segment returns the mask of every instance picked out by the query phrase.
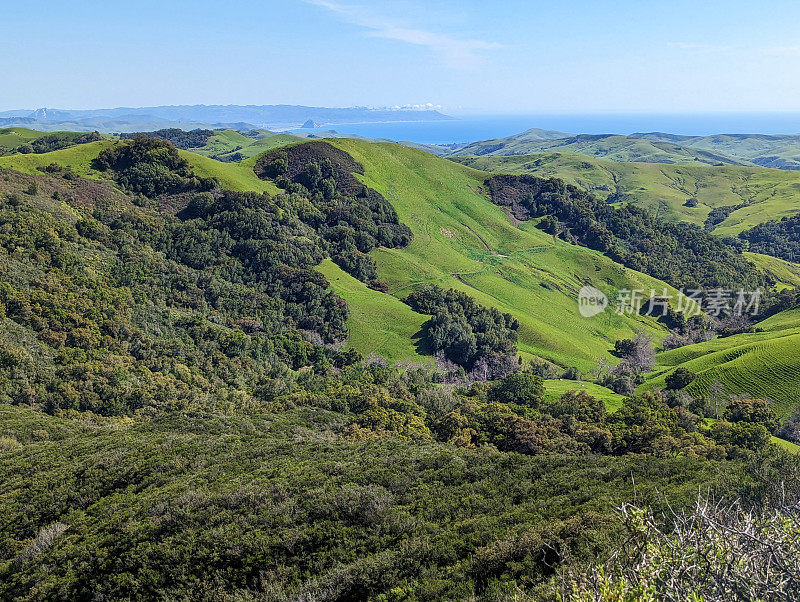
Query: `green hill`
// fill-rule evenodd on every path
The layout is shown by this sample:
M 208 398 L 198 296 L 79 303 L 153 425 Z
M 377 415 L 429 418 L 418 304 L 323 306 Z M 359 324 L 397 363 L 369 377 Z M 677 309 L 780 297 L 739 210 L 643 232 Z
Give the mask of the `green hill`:
M 154 138 L 97 142 L 37 156 L 17 155 L 0 159 L 0 516 L 0 600 L 81 599 L 476 601 L 557 599 L 561 574 L 584 574 L 631 540 L 615 509 L 631 499 L 655 512 L 692 508 L 699 490 L 757 508 L 783 494 L 797 496 L 796 459 L 771 441 L 763 423 L 711 423 L 652 394 L 623 397 L 594 383 L 539 377 L 559 373 L 543 362 L 514 371 L 513 339 L 518 326 L 520 355 L 537 355 L 588 373 L 599 359 L 610 360 L 615 341 L 643 330 L 657 339 L 667 332 L 651 318 L 606 312 L 589 319 L 579 316 L 576 291 L 590 283 L 613 297 L 621 288 L 664 290 L 665 283 L 623 267 L 602 254 L 538 230 L 545 210 L 641 217 L 641 212 L 616 210 L 554 180 L 501 189 L 537 206 L 539 218 L 518 221 L 486 195 L 486 173 L 407 147 L 348 139 L 298 146 L 237 162 L 220 162 Z M 761 331 L 662 354 L 650 387 L 678 364 L 701 372 L 697 390 L 711 377 L 724 379 L 732 393 L 739 384 L 759 384 L 755 393 L 776 396 L 785 413 L 797 381 L 798 309 L 765 319 Z M 453 372 L 436 370 L 417 342 L 428 318 L 399 300 L 429 283 L 455 288 L 468 295 L 425 291 L 413 298 L 423 312 L 430 292 L 435 336 L 461 344 L 503 349 L 503 371 L 494 382 L 453 382 Z M 735 275 L 754 273 L 749 264 L 706 233 L 690 233 L 647 217 L 645 226 L 629 229 L 645 243 L 664 239 L 676 258 L 697 253 L 691 269 L 723 266 Z M 795 265 L 754 254 L 750 259 L 786 286 L 796 283 Z M 353 349 L 395 360 L 395 366 L 363 357 Z M 614 227 L 615 244 L 634 244 Z M 482 304 L 513 313 L 518 319 L 487 310 Z
M 331 141 L 365 166 L 363 181 L 383 194 L 394 206 L 401 220 L 410 226 L 414 235 L 413 242 L 405 249 L 377 249 L 371 253 L 377 263 L 379 277 L 389 283 L 391 294 L 402 297 L 428 283 L 464 291 L 482 303 L 512 314 L 521 321 L 519 347 L 522 353 L 539 355 L 564 366 L 574 365 L 583 370 L 592 369 L 600 357 L 609 358 L 614 340 L 631 336 L 640 327 L 658 337 L 665 331 L 650 319 L 622 317 L 610 311 L 590 319 L 580 317 L 577 303 L 578 289 L 589 282 L 612 297 L 619 288 L 664 290 L 664 283 L 619 265 L 599 253 L 561 241 L 538 230 L 533 222 L 516 226 L 502 209 L 489 202 L 482 188 L 488 174 L 463 167 L 424 152 L 389 143 L 378 144 L 349 139 Z
M 654 163 L 615 162 L 573 153 L 549 153 L 539 155 L 496 157 L 472 157 L 456 158 L 459 162 L 477 169 L 505 173 L 557 177 L 591 192 L 599 198 L 614 201 L 632 202 L 647 207 L 669 220 L 684 221 L 703 226 L 711 216 L 714 222 L 713 231 L 718 234 L 734 234 L 765 221 L 795 214 L 800 210 L 800 173 L 756 167 L 692 165 L 670 165 Z M 713 210 L 724 212 L 715 218 L 711 215 Z
M 700 149 L 723 154 L 729 157 L 766 167 L 795 170 L 800 169 L 800 135 L 729 134 L 720 134 L 708 136 L 681 136 L 672 134 L 656 133 L 635 133 L 631 137 L 658 142 L 665 142 L 677 144 L 685 148 Z
M 347 300 L 350 311 L 348 322 L 348 346 L 357 349 L 365 356 L 377 354 L 392 362 L 403 360 L 430 364 L 431 357 L 420 355 L 416 347 L 422 326 L 430 317 L 415 312 L 408 306 L 395 297 L 370 289 L 366 285 L 344 271 L 332 261 L 327 259 L 316 269 L 326 276 L 334 292 Z
M 800 307 L 774 315 L 757 324 L 758 332 L 740 334 L 727 337 L 718 337 L 706 342 L 690 345 L 658 354 L 656 369 L 647 382 L 646 387 L 663 386 L 665 377 L 680 366 L 695 372 L 699 376 L 686 389 L 689 394 L 710 396 L 712 383 L 719 381 L 722 385 L 722 396 L 743 395 L 772 399 L 779 414 L 785 416 L 797 408 L 800 391 Z
M 365 354 L 377 352 L 393 360 L 421 360 L 414 337 L 426 319 L 396 300 L 428 283 L 465 291 L 482 303 L 513 314 L 520 320 L 519 349 L 524 356 L 538 355 L 563 366 L 575 366 L 584 371 L 592 370 L 599 358 L 615 361 L 609 353 L 615 340 L 630 337 L 641 327 L 659 339 L 666 331 L 649 318 L 619 316 L 610 311 L 586 320 L 577 311 L 577 290 L 589 282 L 612 297 L 617 289 L 663 290 L 663 283 L 614 263 L 599 253 L 557 240 L 535 228 L 533 221 L 516 226 L 502 209 L 489 202 L 482 185 L 489 174 L 397 144 L 341 139 L 330 141 L 364 165 L 363 181 L 390 200 L 402 221 L 411 227 L 415 239 L 406 249 L 374 249 L 379 276 L 389 284 L 391 296 L 371 290 L 328 261 L 318 268 L 330 279 L 333 290 L 346 299 L 351 308 L 349 345 Z M 732 194 L 746 194 L 729 183 L 734 175 L 756 192 L 768 176 L 781 183 L 762 204 L 774 205 L 781 189 L 789 195 L 795 174 L 758 168 L 665 166 L 611 163 L 568 154 L 539 157 L 481 158 L 468 162 L 506 172 L 566 175 L 562 167 L 572 169 L 573 177 L 591 177 L 593 182 L 616 179 L 621 192 L 633 182 L 656 182 L 676 200 L 684 193 L 663 184 L 671 177 L 694 180 L 695 191 L 702 200 L 727 183 Z M 224 163 L 188 151 L 180 151 L 200 176 L 217 178 L 226 188 L 278 192 L 273 183 L 257 178 L 251 169 L 256 159 Z M 10 166 L 28 173 L 53 162 L 74 166 L 75 172 L 93 178 L 106 177 L 91 169 L 91 160 L 112 142 L 96 142 L 41 155 L 22 155 L 0 158 L 0 166 Z M 784 287 L 800 284 L 797 266 L 773 258 L 751 254 L 749 258 Z M 671 362 L 680 354 L 671 351 L 658 361 Z M 722 363 L 719 356 L 703 365 L 705 369 Z M 750 349 L 753 358 L 761 357 L 762 347 Z M 383 336 L 375 338 L 376 324 Z M 581 170 L 582 162 L 592 168 Z
M 721 164 L 748 165 L 748 161 L 729 157 L 721 153 L 697 148 L 688 148 L 672 142 L 634 138 L 622 135 L 591 135 L 587 134 L 562 136 L 557 133 L 549 133 L 541 134 L 539 130 L 534 130 L 532 134 L 528 132 L 506 138 L 476 142 L 462 146 L 452 152 L 450 156 L 508 156 L 555 152 L 568 152 L 582 154 L 606 160 L 626 162 L 630 161 L 675 164 Z
M 192 152 L 224 161 L 236 161 L 253 157 L 277 147 L 302 141 L 301 137 L 285 134 L 276 133 L 265 130 L 259 130 L 248 136 L 236 130 L 226 129 L 228 130 L 215 130 L 214 135 L 209 138 L 205 146 L 191 149 Z
M 800 170 L 800 135 L 724 134 L 705 136 L 688 136 L 657 132 L 651 133 L 635 133 L 628 136 L 611 134 L 592 135 L 586 134 L 577 135 L 539 130 L 530 130 L 512 136 L 460 145 L 454 149 L 441 148 L 442 154 L 453 156 L 508 156 L 560 152 L 578 153 L 601 159 L 617 161 L 654 162 L 672 164 L 688 164 L 692 163 L 746 165 L 791 170 Z

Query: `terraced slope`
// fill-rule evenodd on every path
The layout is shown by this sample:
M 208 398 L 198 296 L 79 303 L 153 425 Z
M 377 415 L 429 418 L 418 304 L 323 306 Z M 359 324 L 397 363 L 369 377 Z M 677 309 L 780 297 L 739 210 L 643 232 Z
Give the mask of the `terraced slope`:
M 763 332 L 741 334 L 692 345 L 658 354 L 656 370 L 644 387 L 663 387 L 666 376 L 680 365 L 698 374 L 697 378 L 686 390 L 693 395 L 711 395 L 711 384 L 718 380 L 723 385 L 724 395 L 749 395 L 773 400 L 779 413 L 784 416 L 800 404 L 800 307 L 774 315 L 757 325 Z
M 341 138 L 331 142 L 352 155 L 365 169 L 364 182 L 390 200 L 402 221 L 410 226 L 414 234 L 414 241 L 406 249 L 378 249 L 372 252 L 378 266 L 379 277 L 389 283 L 391 295 L 402 297 L 426 284 L 435 284 L 464 291 L 482 303 L 514 314 L 521 322 L 519 347 L 524 355 L 537 354 L 564 366 L 574 365 L 584 371 L 593 368 L 599 357 L 611 358 L 609 351 L 616 339 L 632 336 L 638 328 L 644 328 L 657 337 L 665 332 L 649 318 L 617 316 L 612 310 L 591 318 L 580 317 L 577 304 L 578 290 L 588 282 L 613 297 L 617 288 L 664 289 L 664 283 L 616 264 L 601 254 L 554 239 L 535 228 L 533 223 L 517 225 L 498 207 L 489 202 L 482 188 L 487 175 L 420 151 L 389 143 L 379 144 Z M 344 296 L 353 307 L 360 301 L 344 292 Z
M 544 177 L 559 177 L 570 183 L 588 190 L 603 200 L 632 202 L 650 208 L 666 219 L 688 222 L 703 226 L 713 209 L 730 208 L 727 216 L 722 215 L 712 229 L 715 233 L 723 235 L 734 234 L 763 222 L 800 212 L 800 173 L 759 167 L 692 165 L 675 165 L 608 161 L 575 153 L 550 153 L 546 154 L 508 157 L 469 157 L 456 159 L 461 163 L 479 169 L 503 173 L 538 175 Z

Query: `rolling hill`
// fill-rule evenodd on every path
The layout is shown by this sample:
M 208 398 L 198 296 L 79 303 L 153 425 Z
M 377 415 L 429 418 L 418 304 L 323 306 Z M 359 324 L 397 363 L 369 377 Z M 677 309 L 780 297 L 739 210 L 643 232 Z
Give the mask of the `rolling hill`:
M 630 161 L 660 163 L 717 164 L 748 165 L 748 161 L 727 156 L 721 153 L 698 148 L 687 148 L 676 143 L 663 140 L 652 140 L 612 134 L 592 135 L 588 134 L 574 135 L 563 135 L 553 132 L 542 133 L 541 130 L 533 130 L 505 138 L 476 142 L 464 145 L 452 152 L 447 156 L 496 156 L 519 155 L 554 152 L 572 152 L 612 161 Z
M 631 288 L 664 290 L 663 282 L 621 266 L 599 253 L 558 240 L 538 230 L 532 222 L 515 225 L 502 209 L 489 202 L 482 187 L 488 174 L 466 168 L 424 152 L 389 143 L 378 144 L 341 138 L 331 142 L 355 158 L 365 169 L 363 181 L 380 192 L 391 201 L 402 221 L 410 226 L 415 238 L 406 249 L 376 249 L 371 254 L 376 259 L 379 277 L 389 283 L 391 295 L 402 297 L 426 284 L 435 284 L 464 291 L 483 304 L 511 313 L 520 320 L 519 349 L 525 356 L 538 355 L 563 366 L 576 366 L 584 371 L 593 369 L 599 357 L 608 357 L 614 340 L 631 336 L 641 327 L 658 338 L 665 331 L 647 317 L 621 317 L 610 311 L 590 319 L 582 318 L 578 312 L 577 293 L 584 284 L 591 283 L 611 296 L 620 288 Z
M 371 290 L 328 260 L 318 267 L 350 307 L 348 344 L 366 355 L 377 352 L 391 360 L 428 361 L 418 347 L 419 331 L 427 318 L 412 311 L 398 299 L 429 283 L 464 291 L 483 304 L 514 314 L 520 321 L 519 350 L 524 357 L 539 356 L 565 367 L 574 366 L 585 372 L 593 369 L 599 358 L 616 361 L 610 353 L 615 340 L 630 337 L 641 328 L 658 339 L 667 331 L 648 317 L 623 317 L 609 311 L 590 319 L 582 318 L 577 309 L 577 290 L 589 282 L 612 297 L 617 289 L 663 290 L 665 283 L 618 265 L 600 253 L 559 240 L 537 229 L 534 222 L 514 223 L 501 208 L 489 202 L 483 185 L 490 174 L 395 143 L 371 143 L 354 139 L 337 139 L 328 141 L 364 165 L 363 182 L 385 196 L 415 235 L 410 246 L 400 249 L 379 248 L 372 251 L 380 278 L 388 283 L 390 295 Z M 657 181 L 676 201 L 683 193 L 662 183 L 670 177 L 711 177 L 695 181 L 697 196 L 711 195 L 711 184 L 721 186 L 736 174 L 756 192 L 758 177 L 778 176 L 788 196 L 794 173 L 759 168 L 660 166 L 649 164 L 619 164 L 566 154 L 538 157 L 478 158 L 467 162 L 499 171 L 534 172 L 550 176 L 546 171 L 569 166 L 576 176 L 615 182 L 623 191 L 624 181 Z M 766 372 L 755 375 L 753 394 L 767 393 L 787 407 L 794 390 L 774 384 L 770 369 L 781 370 L 795 341 L 788 326 L 777 336 L 771 332 L 718 339 L 659 355 L 659 370 L 649 384 L 659 385 L 668 371 L 686 362 L 689 367 L 730 383 L 731 392 L 742 384 L 733 376 L 740 366 L 725 367 L 729 348 L 736 347 L 749 357 L 741 362 L 751 366 L 767 365 Z M 277 193 L 274 183 L 259 179 L 253 172 L 255 157 L 238 162 L 222 162 L 188 151 L 180 151 L 200 176 L 217 178 L 226 188 Z M 22 155 L 0 158 L 0 165 L 29 173 L 53 162 L 72 165 L 77 173 L 100 180 L 106 176 L 91 169 L 91 159 L 114 142 L 102 141 L 41 155 Z M 749 259 L 785 288 L 800 284 L 800 271 L 796 265 L 766 256 L 750 255 Z M 706 378 L 693 385 L 701 391 Z M 744 194 L 742 189 L 731 188 L 731 194 Z M 775 189 L 766 203 L 775 203 Z
M 773 400 L 777 411 L 784 418 L 798 407 L 800 375 L 800 307 L 772 316 L 757 324 L 758 332 L 722 337 L 658 354 L 656 369 L 644 387 L 663 387 L 666 376 L 679 367 L 683 367 L 696 373 L 698 378 L 685 389 L 692 395 L 712 396 L 711 387 L 717 380 L 722 386 L 721 398 L 730 395 L 742 395 Z
M 800 170 L 800 135 L 724 134 L 705 136 L 689 136 L 658 132 L 623 135 L 616 134 L 580 135 L 538 130 L 534 129 L 503 138 L 474 142 L 451 149 L 443 148 L 438 152 L 447 156 L 507 156 L 559 152 L 571 152 L 614 161 L 655 162 L 673 164 L 693 164 L 691 163 L 759 166 L 788 170 Z
M 766 167 L 795 170 L 800 169 L 800 135 L 729 134 L 720 134 L 709 136 L 684 136 L 656 132 L 652 133 L 634 133 L 629 137 L 658 142 L 664 142 L 677 144 L 684 148 L 697 149 L 723 154 L 729 157 Z
M 591 192 L 599 198 L 614 202 L 632 202 L 649 208 L 665 219 L 705 225 L 713 210 L 723 211 L 710 226 L 715 234 L 734 234 L 765 221 L 795 214 L 800 210 L 800 175 L 792 171 L 743 166 L 675 165 L 611 161 L 574 153 L 549 153 L 540 155 L 469 157 L 453 158 L 461 163 L 481 170 L 514 174 L 528 174 L 545 177 L 557 177 Z
M 537 217 L 520 223 L 487 196 L 487 173 L 404 146 L 342 138 L 225 163 L 152 139 L 102 141 L 41 154 L 0 158 L 0 515 L 0 599 L 133 599 L 457 600 L 556 599 L 557 571 L 588 570 L 628 540 L 614 508 L 632 499 L 657 511 L 691 507 L 701 487 L 756 506 L 786 492 L 783 484 L 797 472 L 789 444 L 774 441 L 763 424 L 712 424 L 649 395 L 622 397 L 594 383 L 535 376 L 533 366 L 488 382 L 452 386 L 418 342 L 428 318 L 400 300 L 430 283 L 456 288 L 474 299 L 451 294 L 456 309 L 482 304 L 513 313 L 519 320 L 519 352 L 588 371 L 610 354 L 614 341 L 642 330 L 657 339 L 667 332 L 651 318 L 604 313 L 583 319 L 576 304 L 577 289 L 589 283 L 612 295 L 621 288 L 664 289 L 664 283 L 621 266 L 607 256 L 542 232 Z M 689 365 L 702 375 L 694 386 L 701 392 L 710 378 L 723 380 L 728 391 L 773 396 L 787 414 L 797 385 L 798 309 L 771 316 L 754 332 L 661 354 L 650 388 L 678 365 Z M 367 276 L 333 253 L 342 242 L 371 250 L 380 279 Z M 552 180 L 537 198 L 528 177 L 528 201 L 569 193 L 577 208 L 600 207 L 608 214 L 624 215 Z M 752 254 L 751 260 L 786 287 L 800 279 L 795 265 Z M 710 265 L 740 266 L 673 238 L 676 254 L 692 248 Z M 350 349 L 384 356 L 397 364 L 366 360 Z M 370 247 L 371 225 L 387 247 Z M 722 244 L 701 233 L 707 250 Z M 469 316 L 498 315 L 481 307 Z M 385 232 L 404 234 L 397 245 Z

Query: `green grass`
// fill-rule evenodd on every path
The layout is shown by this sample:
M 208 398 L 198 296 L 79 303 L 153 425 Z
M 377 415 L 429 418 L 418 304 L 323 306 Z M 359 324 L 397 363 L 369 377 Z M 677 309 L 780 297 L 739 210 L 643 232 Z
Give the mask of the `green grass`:
M 609 412 L 614 412 L 620 408 L 625 397 L 595 383 L 562 379 L 549 379 L 544 381 L 545 393 L 545 401 L 553 401 L 558 399 L 568 391 L 584 391 L 590 395 L 603 402 Z
M 465 156 L 471 155 L 482 156 L 502 156 L 525 155 L 553 152 L 566 153 L 577 153 L 610 161 L 629 162 L 633 161 L 642 162 L 672 164 L 750 164 L 746 160 L 733 158 L 717 152 L 696 148 L 689 148 L 666 141 L 654 141 L 620 135 L 590 136 L 571 136 L 564 138 L 555 138 L 543 139 L 539 137 L 530 138 L 523 133 L 506 138 L 471 143 L 456 150 L 452 155 Z
M 203 177 L 212 177 L 218 180 L 222 188 L 239 191 L 249 191 L 266 192 L 275 195 L 281 191 L 271 182 L 259 179 L 253 171 L 251 163 L 246 161 L 229 163 L 222 162 L 187 151 L 180 150 L 179 154 L 190 163 L 196 173 Z
M 107 179 L 106 175 L 93 169 L 91 164 L 101 151 L 116 143 L 110 141 L 100 141 L 79 145 L 48 153 L 38 154 L 19 154 L 0 158 L 0 167 L 10 168 L 25 173 L 34 174 L 39 173 L 37 168 L 46 166 L 52 163 L 58 163 L 65 166 L 71 166 L 78 175 L 92 179 Z M 190 163 L 197 174 L 203 177 L 215 177 L 223 188 L 240 191 L 254 191 L 276 194 L 280 191 L 273 183 L 260 180 L 251 169 L 256 159 L 234 163 L 225 163 L 187 151 L 179 150 L 180 155 Z
M 763 272 L 770 277 L 775 280 L 777 290 L 800 287 L 800 265 L 767 255 L 745 252 L 745 257 L 759 268 Z
M 205 146 L 198 148 L 190 149 L 195 153 L 204 156 L 225 158 L 237 154 L 247 159 L 254 157 L 275 148 L 303 141 L 303 138 L 287 134 L 276 133 L 260 129 L 258 138 L 249 137 L 235 130 L 227 129 L 215 131 L 214 135 L 210 137 Z
M 642 136 L 654 141 L 667 140 L 678 144 L 686 149 L 701 149 L 723 154 L 731 158 L 748 161 L 761 166 L 784 169 L 800 169 L 800 136 L 794 135 L 730 134 L 723 134 L 708 136 L 683 136 L 663 135 L 655 133 Z
M 746 333 L 695 344 L 657 354 L 657 368 L 642 388 L 663 387 L 666 376 L 680 366 L 697 373 L 697 379 L 687 387 L 687 392 L 693 395 L 709 395 L 712 383 L 718 381 L 723 385 L 724 395 L 745 395 L 774 400 L 777 413 L 785 418 L 800 401 L 800 307 L 774 315 L 756 325 L 764 332 Z
M 632 336 L 641 327 L 657 337 L 665 332 L 649 318 L 617 316 L 610 311 L 590 319 L 582 318 L 578 312 L 577 292 L 587 281 L 612 296 L 619 288 L 664 289 L 664 283 L 616 264 L 599 253 L 561 241 L 556 242 L 529 223 L 517 227 L 501 209 L 491 203 L 481 188 L 487 175 L 421 151 L 390 143 L 371 143 L 350 139 L 338 139 L 330 142 L 349 153 L 365 167 L 364 182 L 379 191 L 393 204 L 401 220 L 410 226 L 414 234 L 414 241 L 406 249 L 376 249 L 372 254 L 377 261 L 379 277 L 389 283 L 391 294 L 401 297 L 428 283 L 465 291 L 481 303 L 514 314 L 521 322 L 519 348 L 524 356 L 539 355 L 563 366 L 575 366 L 584 371 L 593 368 L 599 358 L 612 359 L 609 353 L 616 339 Z
M 0 128 L 0 147 L 4 147 L 7 149 L 11 149 L 32 141 L 38 138 L 48 134 L 48 133 L 20 127 L 14 127 L 12 128 Z
M 614 162 L 575 153 L 552 153 L 523 156 L 462 158 L 457 160 L 475 168 L 504 173 L 529 174 L 545 177 L 557 177 L 588 190 L 600 198 L 631 202 L 648 207 L 666 219 L 703 225 L 711 210 L 718 207 L 748 205 L 733 212 L 715 228 L 714 233 L 722 235 L 734 234 L 765 221 L 795 214 L 800 210 L 800 172 L 756 167 L 695 165 L 674 165 L 651 163 Z M 692 197 L 698 200 L 698 207 L 686 207 L 685 202 Z
M 9 168 L 24 173 L 35 174 L 40 172 L 36 169 L 55 163 L 65 166 L 71 166 L 78 175 L 92 179 L 104 179 L 103 174 L 93 169 L 91 163 L 103 149 L 107 148 L 115 143 L 109 141 L 99 141 L 90 143 L 78 145 L 47 153 L 39 154 L 19 154 L 0 158 L 0 167 Z
M 800 453 L 800 446 L 790 441 L 786 440 L 773 436 L 771 438 L 771 442 L 776 445 L 790 452 L 795 453 Z
M 332 290 L 346 300 L 351 312 L 348 322 L 348 346 L 357 349 L 364 355 L 377 354 L 392 362 L 403 360 L 427 363 L 432 359 L 418 353 L 415 344 L 419 339 L 422 326 L 430 317 L 415 312 L 395 297 L 370 289 L 363 283 L 343 271 L 332 260 L 326 259 L 316 268 L 329 280 Z

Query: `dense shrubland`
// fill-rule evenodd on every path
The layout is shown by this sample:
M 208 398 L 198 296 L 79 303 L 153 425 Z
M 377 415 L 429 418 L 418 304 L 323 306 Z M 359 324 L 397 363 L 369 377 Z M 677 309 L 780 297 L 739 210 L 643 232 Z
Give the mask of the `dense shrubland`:
M 780 220 L 767 221 L 739 234 L 740 238 L 747 241 L 749 250 L 754 252 L 766 254 L 790 261 L 800 261 L 800 214 L 789 217 L 785 217 Z
M 484 380 L 491 380 L 502 377 L 516 366 L 516 344 L 519 322 L 511 315 L 479 304 L 467 294 L 452 289 L 445 290 L 437 286 L 424 288 L 407 296 L 403 301 L 418 313 L 429 314 L 433 316 L 425 325 L 425 344 L 430 351 L 454 363 Z
M 164 140 L 142 136 L 137 136 L 129 142 L 116 145 L 102 151 L 94 162 L 94 166 L 100 170 L 113 170 L 119 183 L 128 190 L 149 197 L 193 191 L 211 190 L 215 184 L 212 180 L 196 176 L 185 159 L 181 158 L 174 146 Z

